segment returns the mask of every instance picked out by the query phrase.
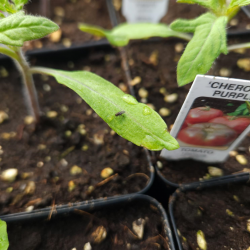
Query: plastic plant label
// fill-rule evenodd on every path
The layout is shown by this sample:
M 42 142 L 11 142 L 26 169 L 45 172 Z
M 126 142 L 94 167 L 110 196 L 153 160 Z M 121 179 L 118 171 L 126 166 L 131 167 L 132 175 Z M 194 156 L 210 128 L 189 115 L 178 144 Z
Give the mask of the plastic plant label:
M 134 23 L 139 23 L 144 22 L 155 23 L 159 22 L 162 17 L 167 13 L 168 5 L 169 0 L 123 0 L 122 3 L 122 13 L 125 17 L 127 20 L 127 22 Z
M 197 75 L 186 99 L 180 111 L 170 134 L 178 140 L 180 148 L 171 152 L 164 149 L 161 153 L 162 157 L 172 160 L 189 159 L 193 159 L 211 163 L 224 162 L 227 158 L 229 154 L 244 138 L 250 131 L 250 81 L 230 78 L 226 78 L 210 76 Z

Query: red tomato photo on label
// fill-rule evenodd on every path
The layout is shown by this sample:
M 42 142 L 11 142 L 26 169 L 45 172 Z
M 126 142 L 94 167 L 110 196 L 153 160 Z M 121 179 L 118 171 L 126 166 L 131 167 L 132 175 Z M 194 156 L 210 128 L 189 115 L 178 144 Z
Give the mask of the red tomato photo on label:
M 204 123 L 208 122 L 212 119 L 214 118 L 223 116 L 223 112 L 221 110 L 208 107 L 196 107 L 198 108 L 191 109 L 188 114 L 185 120 L 185 124 L 190 125 L 198 123 Z
M 208 122 L 212 123 L 223 124 L 228 126 L 229 127 L 233 129 L 239 134 L 241 134 L 250 124 L 250 118 L 244 117 L 225 116 L 224 116 L 222 117 L 218 117 L 213 119 Z
M 217 147 L 220 146 L 224 146 L 236 139 L 238 133 L 234 130 L 225 125 L 221 124 L 209 123 L 198 123 L 200 124 L 195 124 L 181 130 L 179 133 L 177 138 L 181 141 L 185 143 L 194 145 L 203 146 L 213 146 Z

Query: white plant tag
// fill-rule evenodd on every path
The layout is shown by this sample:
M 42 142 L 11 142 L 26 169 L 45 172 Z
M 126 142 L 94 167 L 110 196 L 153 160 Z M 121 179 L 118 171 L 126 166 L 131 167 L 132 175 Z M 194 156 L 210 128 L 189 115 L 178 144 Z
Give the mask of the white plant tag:
M 197 75 L 186 99 L 180 111 L 170 134 L 177 139 L 180 145 L 179 149 L 172 151 L 168 151 L 165 149 L 161 152 L 161 156 L 167 159 L 173 160 L 188 159 L 193 159 L 211 163 L 224 162 L 228 156 L 230 151 L 234 150 L 238 145 L 250 131 L 250 115 L 248 103 L 250 100 L 250 81 L 238 79 L 199 75 Z
M 169 0 L 123 0 L 122 3 L 122 13 L 125 17 L 127 20 L 127 22 L 134 23 L 144 22 L 155 23 L 159 22 L 162 17 L 167 13 L 168 5 Z

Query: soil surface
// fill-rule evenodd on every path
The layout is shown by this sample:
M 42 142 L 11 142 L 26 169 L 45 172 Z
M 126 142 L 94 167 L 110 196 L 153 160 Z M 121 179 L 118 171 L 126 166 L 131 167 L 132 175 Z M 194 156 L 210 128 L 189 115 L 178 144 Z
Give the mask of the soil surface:
M 26 6 L 27 13 L 42 15 L 44 16 L 45 13 L 42 13 L 41 3 L 47 1 L 48 9 L 45 16 L 49 18 L 55 22 L 59 25 L 62 32 L 60 39 L 56 42 L 54 42 L 48 37 L 47 37 L 38 41 L 25 42 L 25 50 L 32 49 L 38 49 L 46 47 L 47 48 L 54 48 L 59 45 L 61 45 L 65 47 L 69 47 L 73 44 L 81 44 L 85 42 L 97 40 L 99 39 L 87 33 L 85 33 L 79 30 L 78 25 L 80 23 L 85 23 L 94 25 L 98 25 L 104 28 L 108 29 L 112 28 L 105 0 L 78 0 L 74 1 L 68 0 L 37 0 L 30 3 Z
M 228 250 L 234 249 L 241 250 L 245 250 L 249 248 L 250 244 L 250 234 L 247 230 L 247 222 L 250 218 L 250 201 L 249 197 L 250 187 L 247 185 L 229 185 L 222 188 L 207 189 L 200 191 L 190 191 L 186 193 L 180 193 L 174 206 L 174 215 L 177 227 L 183 237 L 184 237 L 188 240 L 185 244 L 183 240 L 183 250 L 201 249 L 198 247 L 196 235 L 199 229 L 204 233 L 207 244 L 207 250 L 219 250 L 223 249 Z
M 57 83 L 54 78 L 46 78 L 36 75 L 35 79 L 41 110 L 44 116 L 39 126 L 35 128 L 34 124 L 24 125 L 24 119 L 28 114 L 22 94 L 22 85 L 19 75 L 13 66 L 7 67 L 8 77 L 1 78 L 0 91 L 0 109 L 8 114 L 9 119 L 0 125 L 0 143 L 1 147 L 0 164 L 1 172 L 10 168 L 18 168 L 18 175 L 14 183 L 0 181 L 0 214 L 24 211 L 29 207 L 29 209 L 46 207 L 55 204 L 64 204 L 103 197 L 137 192 L 144 188 L 149 180 L 150 172 L 143 148 L 138 147 L 117 135 L 108 126 L 81 98 L 71 90 Z M 31 60 L 33 64 L 67 70 L 90 70 L 118 85 L 122 80 L 119 58 L 112 52 L 106 52 L 101 49 L 97 51 L 89 50 L 89 54 L 83 54 L 81 59 L 70 61 L 60 58 L 55 59 L 54 62 Z M 108 167 L 113 168 L 114 174 L 106 184 L 101 177 L 101 170 Z M 82 173 L 77 175 L 71 175 L 70 170 L 75 164 L 82 169 Z M 56 111 L 58 115 L 54 118 L 46 117 L 49 111 Z M 35 191 L 27 194 L 27 189 L 31 184 L 35 183 Z M 78 128 L 84 128 L 87 134 L 81 134 Z M 73 185 L 73 191 L 69 190 Z
M 156 207 L 144 202 L 135 202 L 121 208 L 105 209 L 90 214 L 79 210 L 70 215 L 53 219 L 50 221 L 31 221 L 31 222 L 8 224 L 8 234 L 10 245 L 9 250 L 30 250 L 34 249 L 39 250 L 45 249 L 50 250 L 69 249 L 82 250 L 84 245 L 89 241 L 93 250 L 123 250 L 127 249 L 142 250 L 147 250 L 168 249 L 168 245 L 164 231 L 161 216 Z M 132 223 L 139 219 L 144 219 L 146 222 L 144 228 L 144 235 L 142 240 L 138 239 L 136 234 L 133 231 Z M 94 238 L 92 235 L 100 225 L 104 227 L 107 233 L 106 239 L 98 244 L 94 244 Z
M 149 41 L 145 42 L 132 43 L 129 49 L 129 59 L 133 78 L 137 76 L 141 77 L 141 82 L 134 86 L 137 94 L 138 100 L 153 104 L 157 113 L 162 108 L 167 108 L 171 110 L 171 114 L 163 118 L 170 129 L 172 127 L 185 99 L 191 85 L 191 84 L 182 87 L 178 87 L 176 79 L 176 67 L 181 54 L 175 51 L 175 45 L 182 42 L 184 49 L 187 44 L 180 40 L 169 39 L 160 41 L 152 42 Z M 163 168 L 161 172 L 167 180 L 177 183 L 188 183 L 197 181 L 208 173 L 207 167 L 212 165 L 191 160 L 174 161 L 170 162 L 162 159 L 158 159 L 163 163 Z M 226 68 L 231 72 L 229 77 L 250 80 L 249 72 L 245 72 L 243 69 L 239 69 L 237 65 L 237 60 L 243 58 L 248 58 L 250 55 L 250 51 L 245 50 L 243 54 L 232 52 L 227 55 L 221 55 L 217 60 L 208 74 L 212 75 L 219 76 L 222 68 Z M 224 164 L 213 164 L 213 165 L 223 169 L 225 175 L 241 171 L 250 165 L 241 165 L 234 157 L 230 157 Z M 236 150 L 247 158 L 248 162 L 250 162 L 250 154 L 248 148 L 250 144 L 250 138 L 248 135 Z M 168 103 L 163 100 L 166 94 L 178 93 L 178 97 L 177 101 L 173 103 Z M 148 92 L 148 96 L 145 101 L 139 95 L 139 90 L 144 87 Z M 244 39 L 239 39 L 236 38 L 228 40 L 229 44 L 234 44 L 246 42 Z M 157 66 L 149 60 L 153 53 L 158 53 L 157 60 Z M 160 93 L 164 87 L 166 92 L 165 94 Z

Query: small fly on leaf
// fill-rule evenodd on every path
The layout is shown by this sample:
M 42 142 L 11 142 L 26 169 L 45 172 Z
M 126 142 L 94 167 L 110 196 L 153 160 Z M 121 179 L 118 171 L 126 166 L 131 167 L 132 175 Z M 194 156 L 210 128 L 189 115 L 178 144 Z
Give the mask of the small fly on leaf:
M 125 113 L 125 111 L 121 111 L 117 113 L 116 112 L 115 116 L 119 116 Z

